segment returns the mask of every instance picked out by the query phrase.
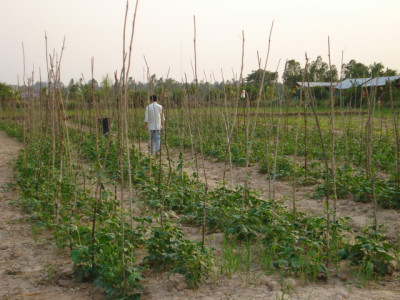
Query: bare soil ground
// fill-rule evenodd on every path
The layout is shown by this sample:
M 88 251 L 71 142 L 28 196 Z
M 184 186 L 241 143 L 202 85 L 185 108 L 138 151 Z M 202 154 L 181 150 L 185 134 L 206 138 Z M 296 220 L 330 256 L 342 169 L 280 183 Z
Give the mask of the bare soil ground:
M 54 245 L 49 242 L 50 232 L 36 237 L 18 205 L 18 194 L 7 186 L 13 181 L 12 163 L 22 145 L 0 131 L 0 299 L 104 299 L 100 292 L 95 293 L 93 285 L 80 283 L 74 280 L 72 263 L 67 251 L 58 254 Z M 280 278 L 278 274 L 266 275 L 259 273 L 248 275 L 237 273 L 230 279 L 218 272 L 197 290 L 187 289 L 182 276 L 176 275 L 168 277 L 166 272 L 150 272 L 145 275 L 143 299 L 318 299 L 400 299 L 400 286 L 397 274 L 383 278 L 380 282 L 369 282 L 362 288 L 355 284 L 354 275 L 347 269 L 339 270 L 339 276 L 333 275 L 327 282 L 305 283 L 298 279 L 290 278 Z M 350 225 L 357 231 L 370 222 L 372 214 L 372 206 L 356 203 L 349 199 L 338 202 L 338 215 L 354 218 Z M 298 210 L 308 211 L 312 214 L 323 215 L 322 201 L 313 199 L 312 194 L 315 187 L 298 187 L 296 191 Z M 210 187 L 220 186 L 225 163 L 216 162 L 205 158 L 204 163 Z M 390 210 L 379 210 L 379 220 L 386 223 L 390 237 L 397 238 L 400 223 L 399 212 Z M 257 173 L 257 166 L 251 166 L 252 174 L 249 187 L 260 191 L 262 197 L 267 198 L 268 192 L 268 183 L 264 175 Z M 290 207 L 291 184 L 286 182 L 277 182 L 277 198 L 283 200 Z M 220 250 L 223 237 L 223 233 L 215 233 L 208 236 L 207 243 Z M 243 183 L 245 176 L 244 168 L 234 167 L 232 177 L 234 185 Z M 194 168 L 190 151 L 185 151 L 186 171 L 192 175 Z M 186 235 L 196 239 L 200 236 L 199 229 L 188 227 L 184 229 Z M 175 151 L 171 156 L 176 159 L 177 155 Z M 146 145 L 142 144 L 142 150 L 146 151 Z M 229 171 L 226 178 L 230 181 Z M 9 203 L 16 203 L 12 207 Z

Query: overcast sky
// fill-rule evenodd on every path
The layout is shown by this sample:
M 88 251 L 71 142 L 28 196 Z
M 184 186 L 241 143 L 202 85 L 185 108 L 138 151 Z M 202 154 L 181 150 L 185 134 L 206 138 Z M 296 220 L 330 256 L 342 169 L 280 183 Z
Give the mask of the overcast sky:
M 328 36 L 330 37 L 332 62 L 340 69 L 342 50 L 344 54 L 344 62 L 354 59 L 367 65 L 380 61 L 387 67 L 400 71 L 400 40 L 399 36 L 400 22 L 400 0 L 338 0 L 334 1 L 316 0 L 282 0 L 278 1 L 254 0 L 140 0 L 139 4 L 133 46 L 133 60 L 130 75 L 138 81 L 145 81 L 145 55 L 151 74 L 166 78 L 169 69 L 169 77 L 180 81 L 186 74 L 189 81 L 193 79 L 192 65 L 194 61 L 193 40 L 193 16 L 196 15 L 198 78 L 210 80 L 212 72 L 217 81 L 222 81 L 222 72 L 226 80 L 240 73 L 242 45 L 242 29 L 245 36 L 245 47 L 244 70 L 245 75 L 258 68 L 257 55 L 258 50 L 264 64 L 267 52 L 269 31 L 274 20 L 269 59 L 267 69 L 274 72 L 280 59 L 279 76 L 281 76 L 286 59 L 294 59 L 304 65 L 305 51 L 312 61 L 319 55 L 328 62 Z M 45 32 L 47 32 L 49 51 L 60 53 L 64 36 L 66 41 L 61 67 L 61 80 L 67 85 L 71 78 L 77 80 L 83 75 L 87 81 L 91 76 L 91 58 L 94 57 L 94 77 L 99 81 L 107 75 L 111 75 L 122 67 L 122 37 L 126 0 L 0 0 L 0 81 L 16 85 L 18 77 L 22 85 L 23 71 L 22 42 L 25 48 L 26 78 L 34 71 L 35 81 L 39 80 L 39 67 L 42 78 L 46 78 Z M 129 15 L 129 37 L 135 1 L 131 0 Z

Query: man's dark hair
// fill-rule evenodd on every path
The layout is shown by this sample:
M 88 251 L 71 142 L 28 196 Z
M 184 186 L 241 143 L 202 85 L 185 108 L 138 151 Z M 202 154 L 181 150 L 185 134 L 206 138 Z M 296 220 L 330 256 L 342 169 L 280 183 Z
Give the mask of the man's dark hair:
M 150 100 L 153 101 L 157 101 L 157 95 L 154 94 L 150 96 Z

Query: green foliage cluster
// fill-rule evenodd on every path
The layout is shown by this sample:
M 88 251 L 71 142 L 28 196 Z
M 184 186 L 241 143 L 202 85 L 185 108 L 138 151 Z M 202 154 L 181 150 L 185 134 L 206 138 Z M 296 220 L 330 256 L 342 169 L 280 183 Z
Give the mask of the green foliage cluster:
M 163 267 L 171 270 L 169 274 L 178 273 L 185 276 L 186 282 L 189 287 L 197 288 L 203 277 L 207 277 L 211 274 L 213 263 L 213 257 L 211 251 L 202 247 L 200 242 L 196 242 L 191 240 L 185 239 L 181 228 L 166 219 L 161 225 L 152 227 L 151 234 L 149 241 L 146 245 L 149 255 L 144 258 L 152 267 Z
M 8 135 L 16 138 L 20 141 L 24 140 L 23 139 L 23 134 L 22 129 L 20 126 L 16 126 L 13 124 L 9 122 L 1 121 L 0 119 L 0 130 L 1 130 L 5 131 Z
M 363 230 L 363 235 L 357 235 L 355 238 L 355 243 L 344 248 L 339 251 L 339 255 L 343 258 L 351 260 L 351 265 L 359 267 L 359 271 L 366 280 L 389 273 L 389 263 L 395 259 L 395 257 L 389 253 L 393 246 L 385 240 L 381 228 L 376 232 L 372 228 L 368 227 Z
M 379 178 L 376 174 L 372 174 L 374 182 L 374 192 L 371 184 L 371 180 L 367 177 L 365 170 L 361 169 L 357 170 L 348 165 L 344 165 L 336 169 L 336 190 L 338 199 L 342 199 L 346 197 L 350 196 L 357 202 L 371 202 L 373 199 L 373 193 L 374 193 L 378 204 L 384 208 L 391 208 L 400 209 L 400 189 L 395 183 L 393 178 L 385 179 Z M 327 192 L 327 184 L 325 180 L 324 183 L 318 186 L 316 192 L 316 199 L 325 196 Z M 333 178 L 331 175 L 329 184 L 330 186 L 330 190 L 333 191 Z
M 293 175 L 293 162 L 289 161 L 287 157 L 283 155 L 280 155 L 276 157 L 276 167 L 275 178 L 279 180 L 280 179 L 289 179 L 290 176 Z M 274 178 L 274 162 L 275 160 L 273 156 L 269 156 L 268 162 L 262 161 L 260 164 L 259 172 L 263 174 L 267 174 L 269 178 Z

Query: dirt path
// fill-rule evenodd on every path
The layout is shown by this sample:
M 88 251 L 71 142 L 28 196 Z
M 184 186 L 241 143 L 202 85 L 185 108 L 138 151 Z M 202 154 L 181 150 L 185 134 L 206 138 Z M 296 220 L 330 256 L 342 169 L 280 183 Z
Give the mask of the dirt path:
M 0 131 L 0 299 L 29 299 L 46 300 L 55 299 L 59 300 L 86 299 L 103 299 L 102 294 L 94 292 L 94 287 L 90 284 L 81 284 L 74 279 L 72 262 L 68 253 L 58 253 L 53 244 L 49 242 L 50 234 L 49 232 L 37 236 L 33 235 L 32 230 L 18 204 L 18 193 L 9 188 L 9 184 L 13 182 L 13 162 L 17 157 L 22 145 L 16 140 L 8 137 L 4 132 Z

